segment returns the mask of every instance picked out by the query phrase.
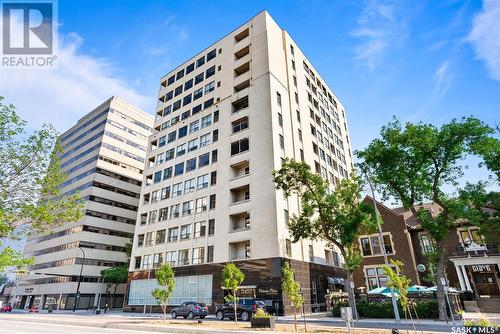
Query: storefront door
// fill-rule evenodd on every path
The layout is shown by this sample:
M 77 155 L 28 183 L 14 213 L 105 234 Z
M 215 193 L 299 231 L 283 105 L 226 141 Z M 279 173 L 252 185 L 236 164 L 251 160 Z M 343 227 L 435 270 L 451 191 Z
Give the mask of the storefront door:
M 493 273 L 475 273 L 474 275 L 474 279 L 478 292 L 479 295 L 487 295 L 494 296 L 499 295 L 499 290 Z

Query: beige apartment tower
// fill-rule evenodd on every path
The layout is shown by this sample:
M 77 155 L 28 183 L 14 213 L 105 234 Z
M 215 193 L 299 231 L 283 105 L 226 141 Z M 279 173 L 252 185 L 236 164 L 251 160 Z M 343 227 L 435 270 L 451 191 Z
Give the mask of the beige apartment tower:
M 281 266 L 285 260 L 291 261 L 304 290 L 307 305 L 313 310 L 324 308 L 327 289 L 342 289 L 344 273 L 339 250 L 320 242 L 304 240 L 292 244 L 287 225 L 287 218 L 299 211 L 297 198 L 286 199 L 273 185 L 272 171 L 280 168 L 283 158 L 287 157 L 305 161 L 334 186 L 342 179 L 348 177 L 352 169 L 352 156 L 344 107 L 288 34 L 278 26 L 268 13 L 264 11 L 161 78 L 154 130 L 148 149 L 131 262 L 126 309 L 142 311 L 145 305 L 156 305 L 149 292 L 156 287 L 153 269 L 167 261 L 175 267 L 177 284 L 170 304 L 177 305 L 184 301 L 195 300 L 212 306 L 223 302 L 224 291 L 220 285 L 220 271 L 226 262 L 233 261 L 246 273 L 246 279 L 241 289 L 242 296 L 262 298 L 271 310 L 279 313 L 288 312 L 289 304 L 281 293 Z
M 41 308 L 73 309 L 78 282 L 82 271 L 78 309 L 88 309 L 96 306 L 100 295 L 101 307 L 105 305 L 122 307 L 126 283 L 118 286 L 115 298 L 104 295 L 105 287 L 100 276 L 101 269 L 119 265 L 127 265 L 126 244 L 132 241 L 135 226 L 148 139 L 152 132 L 153 121 L 152 117 L 136 107 L 116 97 L 112 97 L 79 120 L 77 124 L 60 136 L 63 152 L 60 156 L 62 169 L 67 173 L 67 179 L 62 185 L 62 195 L 79 192 L 85 203 L 83 218 L 79 222 L 66 224 L 45 233 L 30 236 L 23 251 L 26 257 L 34 257 L 36 263 L 28 268 L 30 274 L 17 277 L 18 283 L 11 295 L 13 305 L 18 308 L 30 308 L 35 305 Z

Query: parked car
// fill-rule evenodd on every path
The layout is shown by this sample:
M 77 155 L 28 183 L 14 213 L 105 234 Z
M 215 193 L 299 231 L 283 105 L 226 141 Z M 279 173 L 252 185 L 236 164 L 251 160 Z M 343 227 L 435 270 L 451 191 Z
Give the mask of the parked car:
M 7 304 L 5 305 L 0 308 L 0 312 L 12 312 L 12 306 L 9 304 Z
M 192 302 L 184 302 L 179 306 L 172 309 L 171 313 L 171 317 L 174 319 L 178 317 L 178 316 L 182 316 L 185 320 L 186 318 L 193 319 L 197 317 L 204 319 L 208 314 L 208 307 L 203 303 L 191 301 Z
M 262 301 L 254 299 L 242 298 L 238 300 L 237 309 L 237 317 L 244 321 L 248 321 L 256 311 L 259 308 L 265 310 L 265 305 Z M 223 320 L 224 318 L 228 318 L 234 320 L 234 304 L 231 302 L 219 305 L 218 305 L 216 309 L 216 318 L 219 320 Z

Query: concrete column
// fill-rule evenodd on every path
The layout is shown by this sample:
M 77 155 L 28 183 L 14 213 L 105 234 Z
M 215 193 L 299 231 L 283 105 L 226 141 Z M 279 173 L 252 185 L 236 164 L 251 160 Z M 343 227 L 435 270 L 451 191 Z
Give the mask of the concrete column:
M 61 309 L 60 308 L 61 302 L 62 302 L 62 298 L 63 294 L 61 293 L 60 293 L 57 305 L 57 310 Z
M 460 285 L 460 290 L 462 291 L 466 291 L 466 288 L 463 275 L 462 273 L 462 269 L 460 268 L 463 266 L 457 265 L 455 263 L 455 267 L 459 281 Z
M 461 266 L 462 271 L 466 287 L 468 291 L 473 291 L 469 280 L 469 277 L 466 270 L 465 265 Z

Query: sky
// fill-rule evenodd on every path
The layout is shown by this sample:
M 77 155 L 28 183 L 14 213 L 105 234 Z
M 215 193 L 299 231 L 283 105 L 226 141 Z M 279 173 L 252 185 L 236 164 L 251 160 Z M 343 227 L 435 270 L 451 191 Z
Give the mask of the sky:
M 8 102 L 16 105 L 20 113 L 34 129 L 44 123 L 51 123 L 60 131 L 66 130 L 80 118 L 112 95 L 121 96 L 153 115 L 161 76 L 239 26 L 264 9 L 288 32 L 345 106 L 353 149 L 362 149 L 379 134 L 380 128 L 395 116 L 402 121 L 432 123 L 438 125 L 456 118 L 472 115 L 491 125 L 500 124 L 500 0 L 470 1 L 447 0 L 441 1 L 422 0 L 310 1 L 144 1 L 59 0 L 58 5 L 59 37 L 58 68 L 47 70 L 0 70 L 0 93 Z M 467 160 L 471 167 L 466 177 L 471 181 L 484 177 L 485 171 L 474 167 L 476 161 Z

